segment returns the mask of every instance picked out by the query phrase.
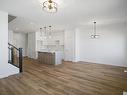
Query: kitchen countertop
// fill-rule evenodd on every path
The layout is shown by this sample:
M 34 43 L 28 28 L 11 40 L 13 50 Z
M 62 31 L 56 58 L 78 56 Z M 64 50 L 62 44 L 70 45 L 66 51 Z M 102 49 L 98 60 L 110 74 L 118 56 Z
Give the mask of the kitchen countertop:
M 50 53 L 58 53 L 63 51 L 37 51 L 39 52 Z

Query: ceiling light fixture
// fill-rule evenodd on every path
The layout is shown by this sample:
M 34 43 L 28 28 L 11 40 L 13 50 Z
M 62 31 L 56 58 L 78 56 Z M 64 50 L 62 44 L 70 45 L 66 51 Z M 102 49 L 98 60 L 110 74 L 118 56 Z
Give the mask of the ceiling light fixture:
M 51 30 L 52 26 L 49 26 L 49 39 L 53 38 L 52 37 L 52 28 Z
M 44 37 L 44 39 L 51 39 L 52 37 L 52 26 L 48 26 L 50 27 L 44 27 L 44 32 L 41 27 L 40 29 L 40 37 Z
M 45 26 L 44 29 L 44 39 L 47 39 L 47 31 L 46 33 L 47 30 Z
M 42 28 L 40 28 L 40 33 L 41 35 L 40 36 L 42 37 Z
M 57 12 L 58 8 L 57 7 L 57 3 L 52 0 L 48 0 L 44 2 L 43 3 L 43 10 L 48 12 L 53 13 Z
M 91 36 L 92 39 L 95 39 L 100 37 L 100 35 L 97 35 L 96 28 L 96 22 L 94 22 L 94 34 L 92 35 Z

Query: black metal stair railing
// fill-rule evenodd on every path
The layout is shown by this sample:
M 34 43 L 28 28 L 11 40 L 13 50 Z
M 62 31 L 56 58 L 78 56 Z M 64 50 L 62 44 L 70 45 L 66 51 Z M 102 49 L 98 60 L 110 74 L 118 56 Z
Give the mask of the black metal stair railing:
M 18 69 L 19 67 L 19 69 L 20 74 L 23 70 L 22 69 L 23 58 L 22 53 L 23 52 L 22 48 L 16 48 L 13 44 L 12 46 L 9 42 L 8 44 L 8 56 L 9 58 L 8 63 L 9 63 L 17 67 Z

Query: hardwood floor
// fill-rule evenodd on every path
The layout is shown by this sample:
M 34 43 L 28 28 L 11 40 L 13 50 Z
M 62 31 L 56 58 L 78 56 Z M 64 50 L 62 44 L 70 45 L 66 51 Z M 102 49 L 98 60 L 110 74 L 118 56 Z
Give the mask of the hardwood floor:
M 24 72 L 21 74 L 8 77 L 0 80 L 0 95 L 122 95 L 123 90 L 124 91 L 127 91 L 127 73 L 123 73 L 124 69 L 127 69 L 127 68 L 118 67 L 105 65 L 85 63 L 86 64 L 78 63 L 64 62 L 64 64 L 60 65 L 55 67 L 55 66 L 40 64 L 36 61 L 31 59 L 25 59 L 24 62 Z

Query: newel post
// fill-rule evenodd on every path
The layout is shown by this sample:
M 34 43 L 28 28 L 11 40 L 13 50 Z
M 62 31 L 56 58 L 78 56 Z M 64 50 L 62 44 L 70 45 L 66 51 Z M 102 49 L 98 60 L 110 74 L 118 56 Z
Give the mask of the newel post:
M 23 52 L 22 48 L 19 48 L 19 67 L 20 71 L 19 69 L 20 73 L 24 70 L 22 70 L 22 67 L 23 63 L 22 65 L 23 61 L 23 57 L 22 52 Z

